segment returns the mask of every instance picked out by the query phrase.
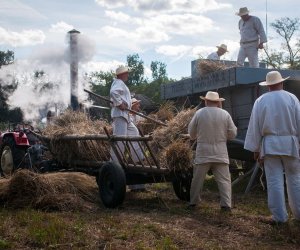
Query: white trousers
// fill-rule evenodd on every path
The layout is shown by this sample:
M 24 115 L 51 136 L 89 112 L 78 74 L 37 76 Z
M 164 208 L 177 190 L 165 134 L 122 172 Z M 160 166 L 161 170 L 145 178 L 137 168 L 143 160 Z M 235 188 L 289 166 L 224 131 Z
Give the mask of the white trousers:
M 284 178 L 286 181 L 288 199 L 288 202 L 291 210 L 294 216 L 298 220 L 300 220 L 300 163 L 299 159 L 293 157 L 283 156 L 278 156 L 266 155 L 264 159 L 264 166 L 266 175 L 268 194 L 268 206 L 272 214 L 273 220 L 279 222 L 285 222 L 288 220 L 288 216 L 285 202 L 284 183 Z
M 113 119 L 113 135 L 124 136 L 139 136 L 139 132 L 136 126 L 131 122 L 128 123 L 126 119 L 122 117 L 117 117 Z M 132 148 L 130 145 L 131 156 L 133 161 L 136 162 L 140 159 L 140 160 L 144 160 L 144 157 L 143 152 L 141 148 L 138 143 L 139 142 L 132 142 Z M 119 150 L 121 156 L 124 152 L 124 143 L 122 142 L 117 142 L 117 150 Z M 139 184 L 135 185 L 131 185 L 128 187 L 132 190 L 137 189 L 141 189 L 145 188 L 144 184 Z M 119 162 L 115 153 L 111 148 L 111 160 L 115 162 L 120 163 Z
M 257 68 L 259 67 L 258 53 L 258 49 L 256 43 L 255 46 L 245 46 L 241 45 L 239 51 L 237 61 L 237 66 L 242 67 L 244 66 L 244 62 L 246 58 L 248 58 L 249 64 L 250 67 Z
M 138 136 L 139 132 L 136 126 L 131 122 L 128 123 L 126 119 L 122 117 L 115 117 L 117 118 L 113 118 L 113 135 L 122 136 Z M 130 145 L 131 156 L 133 161 L 136 162 L 140 159 L 141 160 L 145 159 L 144 158 L 142 150 L 138 143 L 139 142 L 132 142 L 132 148 Z M 124 143 L 120 141 L 121 142 L 117 142 L 117 148 L 119 151 L 121 156 L 124 152 Z M 115 153 L 111 148 L 111 157 L 112 161 L 119 163 L 119 162 Z
M 201 201 L 200 194 L 202 190 L 204 181 L 206 177 L 207 172 L 211 169 L 217 183 L 220 195 L 220 207 L 231 207 L 231 197 L 232 193 L 231 188 L 231 178 L 228 164 L 224 163 L 204 163 L 202 164 L 195 164 L 193 170 L 193 177 L 191 185 L 190 194 L 190 204 L 197 204 Z

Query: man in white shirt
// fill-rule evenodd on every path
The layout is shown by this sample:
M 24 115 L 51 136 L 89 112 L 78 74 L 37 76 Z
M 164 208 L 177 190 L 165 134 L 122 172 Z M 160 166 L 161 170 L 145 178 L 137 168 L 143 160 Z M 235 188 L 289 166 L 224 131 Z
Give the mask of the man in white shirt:
M 227 51 L 228 53 L 227 46 L 228 45 L 222 44 L 219 46 L 215 46 L 219 49 L 215 52 L 213 52 L 207 56 L 207 59 L 212 60 L 220 60 L 220 57 L 224 55 Z
M 250 67 L 259 68 L 258 53 L 258 49 L 263 49 L 263 44 L 267 42 L 267 39 L 262 23 L 258 17 L 249 15 L 249 11 L 246 6 L 242 8 L 235 14 L 241 17 L 239 21 L 238 26 L 240 33 L 240 49 L 238 55 L 237 62 L 237 66 L 244 67 L 244 62 L 246 58 L 248 58 Z
M 222 107 L 221 102 L 226 99 L 220 98 L 217 92 L 208 91 L 205 97 L 199 97 L 204 100 L 206 107 L 200 109 L 196 112 L 189 125 L 188 130 L 191 140 L 197 139 L 197 144 L 196 153 L 194 161 L 193 176 L 190 193 L 190 201 L 189 208 L 195 207 L 200 201 L 200 195 L 207 172 L 211 169 L 218 185 L 220 196 L 220 205 L 222 210 L 227 211 L 231 211 L 231 178 L 229 170 L 229 160 L 226 141 L 235 138 L 237 133 L 237 129 L 233 122 L 229 113 L 221 108 Z
M 294 216 L 297 220 L 300 220 L 300 176 L 299 147 L 300 125 L 300 106 L 299 101 L 295 95 L 283 90 L 283 82 L 288 78 L 282 78 L 281 74 L 277 71 L 271 71 L 266 76 L 266 81 L 259 84 L 268 87 L 269 92 L 261 96 L 255 101 L 251 115 L 245 141 L 245 149 L 254 152 L 254 158 L 264 163 L 264 167 L 267 181 L 268 201 L 268 205 L 272 215 L 272 223 L 276 224 L 285 222 L 289 219 L 285 203 L 284 182 L 284 176 L 286 181 L 287 190 L 289 205 Z
M 112 102 L 111 116 L 113 121 L 113 135 L 123 136 L 127 136 L 129 131 L 135 128 L 136 129 L 135 125 L 132 122 L 129 115 L 129 111 L 125 109 L 131 109 L 132 104 L 131 101 L 131 95 L 129 90 L 125 83 L 128 79 L 129 71 L 127 67 L 121 66 L 116 69 L 116 78 L 113 82 L 111 86 L 110 93 L 110 98 Z M 111 150 L 111 157 L 114 162 L 119 162 L 113 150 Z M 122 142 L 118 142 L 118 146 L 121 152 L 119 153 L 124 153 L 124 145 Z

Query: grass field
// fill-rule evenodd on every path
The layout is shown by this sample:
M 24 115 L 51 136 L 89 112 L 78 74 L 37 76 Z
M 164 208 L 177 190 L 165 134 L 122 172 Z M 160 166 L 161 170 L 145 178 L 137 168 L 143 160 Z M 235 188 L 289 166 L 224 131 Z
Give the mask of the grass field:
M 185 210 L 188 203 L 178 200 L 169 184 L 154 184 L 148 187 L 149 193 L 136 193 L 128 192 L 123 207 L 116 209 L 106 209 L 101 203 L 97 195 L 97 187 L 95 182 L 95 203 L 86 204 L 85 209 L 78 211 L 52 211 L 40 211 L 29 208 L 21 209 L 4 208 L 4 203 L 0 211 L 0 249 L 300 249 L 300 225 L 291 218 L 286 226 L 273 226 L 267 223 L 270 221 L 270 214 L 267 208 L 266 193 L 258 187 L 248 195 L 244 195 L 240 190 L 234 190 L 233 198 L 234 206 L 231 214 L 220 212 L 218 192 L 213 180 L 206 181 L 206 183 L 202 197 L 203 201 L 200 207 L 193 211 Z

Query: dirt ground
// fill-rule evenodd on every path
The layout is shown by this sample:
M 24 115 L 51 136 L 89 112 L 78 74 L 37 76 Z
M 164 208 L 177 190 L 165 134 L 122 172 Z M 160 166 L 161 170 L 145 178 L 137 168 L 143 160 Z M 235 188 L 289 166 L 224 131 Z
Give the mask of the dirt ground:
M 270 225 L 270 214 L 267 208 L 266 192 L 257 188 L 248 195 L 244 195 L 242 192 L 234 190 L 233 199 L 234 205 L 232 213 L 221 212 L 219 206 L 219 199 L 217 189 L 213 184 L 207 183 L 203 192 L 201 206 L 192 211 L 186 209 L 188 203 L 178 200 L 169 184 L 155 184 L 147 186 L 148 192 L 144 193 L 127 192 L 125 201 L 119 209 L 106 209 L 99 200 L 97 187 L 95 183 L 95 203 L 87 203 L 84 211 L 41 211 L 30 208 L 16 209 L 7 208 L 4 203 L 0 211 L 0 249 L 300 249 L 300 224 L 291 218 L 286 225 L 276 226 Z

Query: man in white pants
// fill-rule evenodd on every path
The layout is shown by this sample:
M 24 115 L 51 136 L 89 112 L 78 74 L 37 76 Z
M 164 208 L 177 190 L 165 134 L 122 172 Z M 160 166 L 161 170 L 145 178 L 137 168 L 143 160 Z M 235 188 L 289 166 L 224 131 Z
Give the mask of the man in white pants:
M 282 78 L 281 74 L 277 71 L 271 71 L 266 76 L 266 81 L 259 84 L 268 87 L 270 91 L 262 95 L 255 101 L 250 119 L 245 141 L 245 149 L 252 151 L 256 160 L 263 161 L 267 181 L 268 199 L 268 205 L 272 215 L 272 224 L 285 223 L 288 219 L 288 215 L 285 203 L 284 180 L 285 175 L 289 205 L 296 220 L 300 220 L 300 173 L 299 150 L 300 122 L 300 106 L 299 101 L 295 95 L 283 90 L 283 82 L 288 78 Z
M 197 139 L 197 145 L 193 171 L 193 177 L 190 192 L 190 203 L 188 208 L 194 208 L 200 201 L 200 195 L 207 172 L 211 169 L 217 182 L 220 195 L 220 202 L 221 210 L 226 211 L 231 211 L 231 178 L 229 170 L 229 160 L 226 141 L 235 138 L 237 133 L 237 129 L 233 122 L 229 113 L 221 108 L 222 107 L 221 102 L 226 99 L 220 98 L 217 92 L 208 91 L 205 97 L 199 97 L 204 100 L 206 107 L 199 109 L 195 114 L 188 127 L 188 132 L 190 135 L 191 140 Z
M 111 86 L 110 93 L 110 98 L 112 102 L 111 116 L 113 121 L 113 135 L 123 136 L 127 136 L 130 130 L 136 128 L 130 119 L 129 112 L 126 108 L 131 109 L 131 95 L 129 89 L 125 83 L 128 79 L 129 71 L 127 67 L 121 66 L 116 69 L 116 78 L 113 82 Z M 119 162 L 113 150 L 111 150 L 111 157 L 114 162 Z M 124 151 L 124 146 L 122 142 L 118 142 L 117 144 L 122 154 Z
M 259 66 L 258 53 L 258 49 L 263 49 L 263 44 L 267 42 L 267 39 L 262 23 L 258 17 L 249 15 L 249 11 L 246 6 L 242 8 L 235 14 L 241 17 L 239 21 L 238 26 L 240 33 L 240 47 L 237 60 L 237 66 L 244 67 L 244 62 L 246 58 L 248 58 L 250 67 L 258 68 Z

